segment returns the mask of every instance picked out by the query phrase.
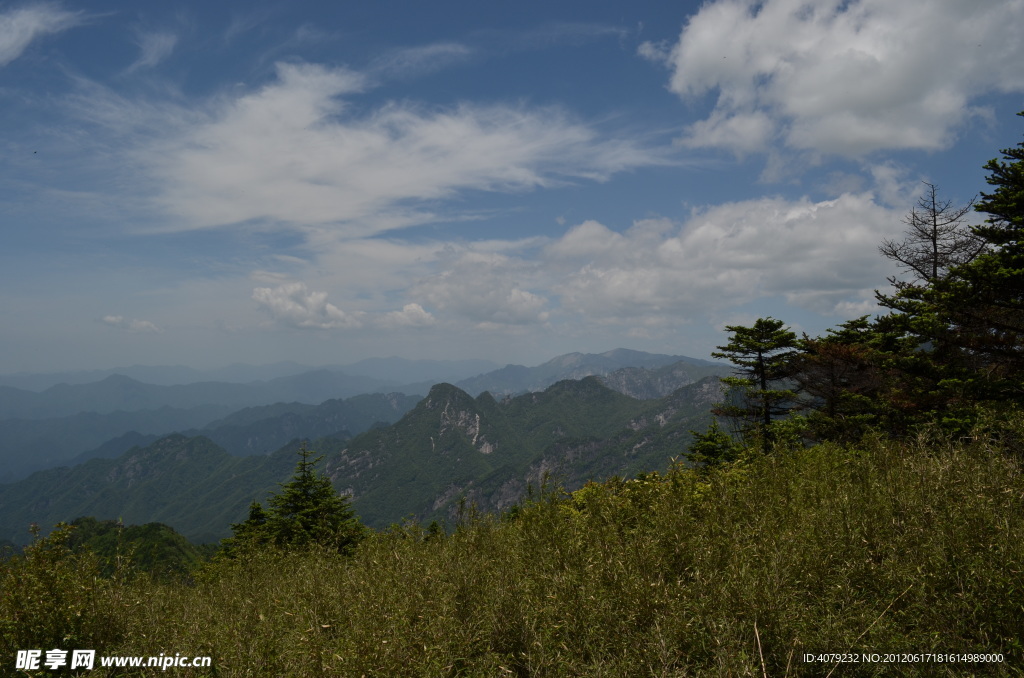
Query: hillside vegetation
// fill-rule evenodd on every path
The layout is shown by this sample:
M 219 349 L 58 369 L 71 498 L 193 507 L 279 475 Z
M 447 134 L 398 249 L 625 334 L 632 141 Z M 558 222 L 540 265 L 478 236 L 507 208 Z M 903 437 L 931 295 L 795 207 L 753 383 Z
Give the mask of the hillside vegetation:
M 737 463 L 701 471 L 676 465 L 666 473 L 589 485 L 569 495 L 549 487 L 506 516 L 467 515 L 451 536 L 429 533 L 414 524 L 371 535 L 350 558 L 325 551 L 262 552 L 208 564 L 187 584 L 126 577 L 99 579 L 94 558 L 62 549 L 60 530 L 2 573 L 0 654 L 7 662 L 18 648 L 94 648 L 101 654 L 154 655 L 177 652 L 213 657 L 213 671 L 176 669 L 181 676 L 451 676 L 824 675 L 833 667 L 801 662 L 805 652 L 1001 652 L 1003 664 L 927 665 L 933 675 L 1020 675 L 1024 669 L 1021 593 L 1024 588 L 1024 476 L 1021 467 L 1024 418 L 1018 416 L 955 441 L 928 432 L 899 443 L 870 438 L 850 447 L 831 443 L 777 450 L 766 456 L 750 450 Z M 836 675 L 876 675 L 880 667 L 844 665 Z M 895 666 L 884 675 L 910 675 Z M 90 676 L 122 675 L 97 669 Z

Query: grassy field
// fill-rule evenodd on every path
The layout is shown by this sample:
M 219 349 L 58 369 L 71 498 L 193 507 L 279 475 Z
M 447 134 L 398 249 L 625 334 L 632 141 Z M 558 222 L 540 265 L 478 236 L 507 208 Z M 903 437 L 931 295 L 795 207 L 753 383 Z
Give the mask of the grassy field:
M 866 440 L 851 448 L 826 444 L 750 457 L 730 466 L 703 473 L 680 467 L 630 480 L 589 485 L 570 495 L 548 488 L 505 517 L 468 516 L 450 536 L 432 535 L 415 524 L 374 535 L 350 559 L 322 552 L 264 553 L 211 563 L 185 582 L 169 583 L 123 573 L 110 579 L 100 577 L 90 556 L 70 553 L 60 546 L 60 533 L 38 544 L 25 560 L 11 560 L 0 574 L 0 672 L 11 676 L 16 649 L 96 649 L 98 655 L 210 655 L 211 669 L 168 669 L 166 676 L 697 676 L 1024 675 L 1024 477 L 1021 472 L 1024 427 L 1019 420 L 999 434 L 952 441 L 925 434 L 911 441 Z M 804 663 L 805 653 L 1001 653 L 1002 663 Z M 153 675 L 98 667 L 88 676 Z M 45 670 L 14 675 L 56 675 Z

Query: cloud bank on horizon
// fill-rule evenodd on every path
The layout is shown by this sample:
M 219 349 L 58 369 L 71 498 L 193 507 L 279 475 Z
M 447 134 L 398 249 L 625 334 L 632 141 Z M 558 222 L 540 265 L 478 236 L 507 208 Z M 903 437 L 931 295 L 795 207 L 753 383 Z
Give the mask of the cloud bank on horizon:
M 0 7 L 0 151 L 3 285 L 0 306 L 13 327 L 0 338 L 0 372 L 140 363 L 345 362 L 380 354 L 538 363 L 561 352 L 621 347 L 704 356 L 723 340 L 721 326 L 770 314 L 813 333 L 874 309 L 874 293 L 894 271 L 876 252 L 881 239 L 898 235 L 923 179 L 938 184 L 944 195 L 964 204 L 985 187 L 981 163 L 1021 138 L 1013 113 L 1024 108 L 1024 45 L 1013 30 L 1024 24 L 1024 0 L 971 4 L 957 0 L 715 1 L 683 3 L 644 2 L 611 12 L 576 2 L 524 8 L 515 17 L 450 0 L 441 8 L 389 11 L 389 2 L 352 10 L 320 2 L 228 8 L 181 1 L 159 9 L 39 3 Z

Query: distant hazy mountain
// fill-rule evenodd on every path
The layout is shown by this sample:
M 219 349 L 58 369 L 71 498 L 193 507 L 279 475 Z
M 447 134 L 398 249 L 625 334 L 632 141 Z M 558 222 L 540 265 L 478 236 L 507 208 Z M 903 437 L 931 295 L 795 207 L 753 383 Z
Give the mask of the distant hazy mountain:
M 79 385 L 98 382 L 116 374 L 151 385 L 172 386 L 208 382 L 225 382 L 235 384 L 270 381 L 325 369 L 387 382 L 393 385 L 443 381 L 452 382 L 495 369 L 498 364 L 482 360 L 412 360 L 393 357 L 389 358 L 372 358 L 345 365 L 311 366 L 289 361 L 259 366 L 237 363 L 219 369 L 201 370 L 183 366 L 146 366 L 138 365 L 100 370 L 86 370 L 45 373 L 32 373 L 0 374 L 0 390 L 4 387 L 40 392 L 58 384 Z
M 456 382 L 474 396 L 486 390 L 497 396 L 541 390 L 560 380 L 607 374 L 626 367 L 656 369 L 681 361 L 694 366 L 714 367 L 715 363 L 681 356 L 658 355 L 623 349 L 617 349 L 601 354 L 566 353 L 534 368 L 513 365 L 481 374 L 480 370 L 493 365 L 485 361 L 412 361 L 394 358 L 365 360 L 350 366 L 352 373 L 323 368 L 246 383 L 231 381 L 207 381 L 170 385 L 147 382 L 121 374 L 112 374 L 88 383 L 59 383 L 38 391 L 0 385 L 0 419 L 37 419 L 72 416 L 81 412 L 105 413 L 150 410 L 166 407 L 184 409 L 214 405 L 234 409 L 284 402 L 320 403 L 328 399 L 345 398 L 364 393 L 403 392 L 409 394 L 425 394 L 437 380 L 456 383 L 454 376 L 475 375 Z M 293 363 L 280 363 L 262 368 L 233 366 L 220 371 L 240 378 L 255 368 L 265 372 L 286 372 L 303 367 Z M 128 368 L 136 373 L 148 372 L 152 378 L 170 378 L 170 371 L 181 377 L 197 372 L 186 368 Z
M 606 375 L 623 368 L 657 369 L 681 362 L 692 367 L 693 378 L 689 383 L 709 374 L 722 374 L 726 370 L 717 363 L 685 356 L 653 354 L 625 349 L 616 349 L 600 354 L 571 353 L 559 356 L 541 365 L 532 368 L 519 365 L 509 365 L 491 372 L 457 382 L 458 387 L 475 396 L 486 391 L 498 397 L 542 390 L 559 381 L 567 379 L 581 379 L 588 376 Z
M 389 394 L 366 394 L 344 399 L 332 399 L 317 405 L 294 403 L 247 408 L 207 425 L 200 431 L 184 431 L 185 435 L 203 434 L 234 456 L 269 454 L 296 438 L 317 439 L 330 436 L 347 439 L 366 431 L 375 425 L 387 425 L 397 421 L 417 404 L 421 397 L 393 393 Z
M 316 405 L 293 402 L 247 408 L 231 413 L 228 407 L 216 406 L 199 407 L 186 410 L 167 408 L 135 412 L 81 413 L 69 417 L 30 420 L 26 419 L 0 420 L 0 482 L 14 482 L 35 471 L 62 465 L 76 465 L 94 457 L 115 458 L 137 445 L 145 445 L 172 432 L 183 432 L 189 435 L 205 435 L 233 455 L 268 454 L 295 438 L 315 438 L 343 434 L 345 438 L 361 433 L 377 423 L 392 424 L 414 406 L 420 397 L 395 394 L 365 394 L 345 399 L 332 399 Z
M 200 427 L 229 413 L 231 408 L 213 405 L 185 409 L 164 407 L 156 410 L 99 414 L 91 412 L 45 419 L 14 419 L 0 420 L 0 482 L 11 482 L 25 477 L 34 471 L 76 463 L 76 457 L 87 450 L 106 445 L 110 456 L 118 456 L 133 445 L 153 441 L 147 435 L 165 435 L 172 432 Z
M 393 394 L 364 394 L 343 400 L 334 399 L 315 405 L 292 402 L 243 409 L 199 427 L 185 426 L 163 428 L 160 435 L 144 435 L 134 430 L 107 441 L 101 445 L 66 460 L 63 464 L 76 465 L 93 458 L 116 458 L 133 447 L 147 445 L 172 432 L 177 432 L 189 437 L 202 435 L 207 437 L 233 456 L 263 455 L 274 451 L 296 438 L 313 439 L 331 436 L 347 439 L 365 431 L 375 425 L 394 423 L 420 400 L 419 396 Z
M 412 515 L 422 520 L 451 519 L 461 496 L 486 509 L 503 509 L 520 500 L 529 484 L 537 486 L 546 472 L 555 472 L 571 489 L 590 479 L 662 469 L 685 449 L 690 430 L 705 428 L 711 403 L 721 398 L 721 385 L 714 377 L 685 387 L 664 398 L 639 402 L 590 379 L 560 382 L 544 391 L 498 401 L 486 393 L 476 398 L 449 384 L 440 384 L 394 425 L 369 430 L 349 441 L 329 437 L 314 442 L 314 450 L 326 456 L 325 468 L 338 491 L 353 493 L 355 508 L 367 524 L 380 528 Z M 243 519 L 250 501 L 267 497 L 294 469 L 297 440 L 267 456 L 233 457 L 207 437 L 174 435 L 132 450 L 116 459 L 93 459 L 73 469 L 59 468 L 39 472 L 17 483 L 0 486 L 0 538 L 24 542 L 27 524 L 35 521 L 45 526 L 84 515 L 142 523 L 156 521 L 168 524 L 194 540 L 209 540 L 228 535 L 228 526 Z M 265 420 L 239 415 L 239 425 L 257 424 Z
M 358 375 L 395 382 L 405 385 L 409 384 L 450 382 L 451 383 L 496 369 L 500 366 L 494 362 L 483 360 L 411 360 L 395 357 L 388 358 L 373 358 L 342 366 L 341 370 L 349 374 Z
M 111 375 L 100 381 L 84 384 L 58 384 L 38 393 L 9 387 L 0 387 L 0 419 L 20 418 L 35 419 L 69 416 L 81 412 L 108 413 L 118 411 L 130 412 L 168 407 L 184 409 L 212 405 L 233 409 L 282 402 L 298 402 L 317 404 L 329 399 L 350 397 L 358 394 L 395 391 L 396 384 L 363 376 L 351 375 L 322 369 L 260 382 L 244 384 L 221 382 L 199 382 L 185 385 L 163 386 L 145 383 L 120 375 Z
M 301 365 L 294 362 L 279 362 L 270 365 L 258 366 L 236 363 L 220 369 L 200 370 L 183 366 L 146 366 L 138 365 L 98 370 L 86 370 L 45 373 L 21 373 L 0 375 L 0 385 L 39 392 L 58 384 L 86 384 L 100 381 L 112 375 L 119 375 L 149 384 L 166 386 L 215 381 L 234 383 L 246 383 L 269 380 L 299 374 L 317 369 L 313 366 Z

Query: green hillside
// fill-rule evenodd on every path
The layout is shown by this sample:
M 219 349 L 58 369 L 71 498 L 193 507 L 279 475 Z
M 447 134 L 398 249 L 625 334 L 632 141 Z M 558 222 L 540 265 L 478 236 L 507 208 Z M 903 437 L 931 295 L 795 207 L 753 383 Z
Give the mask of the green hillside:
M 80 517 L 69 523 L 75 528 L 67 544 L 74 549 L 87 549 L 98 556 L 100 572 L 106 576 L 113 576 L 118 569 L 148 574 L 164 579 L 172 579 L 184 576 L 194 571 L 212 555 L 211 549 L 200 549 L 170 527 L 160 523 L 148 523 L 144 525 L 127 525 L 113 520 L 101 521 L 91 517 Z
M 244 507 L 257 495 L 262 496 L 276 488 L 276 482 L 287 476 L 293 462 L 294 446 L 267 457 L 233 457 L 204 437 L 187 438 L 176 434 L 162 439 L 144 448 L 136 448 L 115 459 L 94 459 L 74 468 L 63 467 L 36 473 L 21 482 L 0 486 L 0 514 L 3 518 L 0 535 L 20 543 L 27 541 L 29 523 L 47 526 L 81 516 L 93 516 L 100 519 L 116 519 L 135 524 L 158 522 L 170 525 L 196 543 L 215 541 L 225 536 L 227 526 L 244 516 Z

